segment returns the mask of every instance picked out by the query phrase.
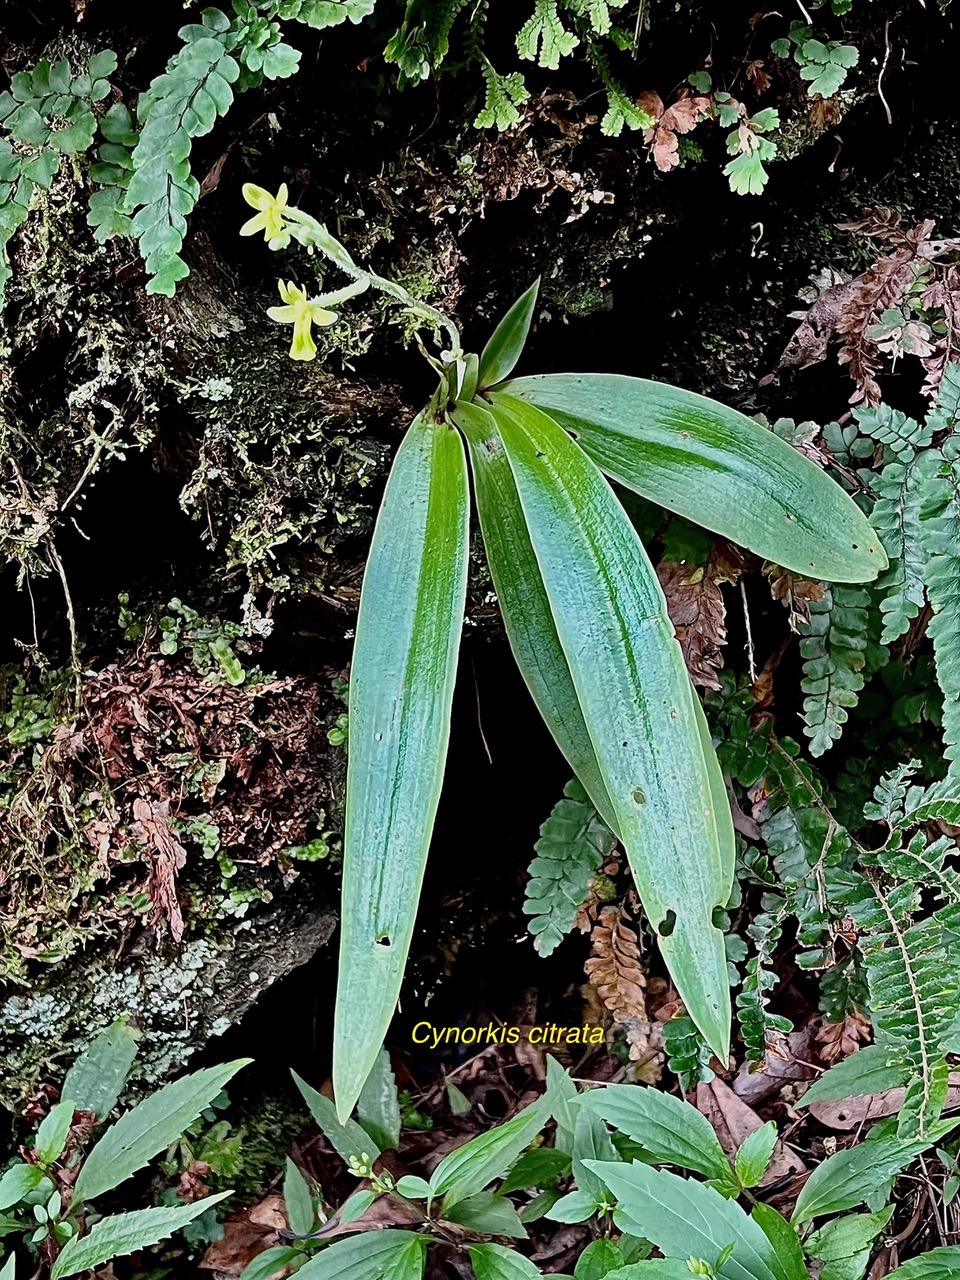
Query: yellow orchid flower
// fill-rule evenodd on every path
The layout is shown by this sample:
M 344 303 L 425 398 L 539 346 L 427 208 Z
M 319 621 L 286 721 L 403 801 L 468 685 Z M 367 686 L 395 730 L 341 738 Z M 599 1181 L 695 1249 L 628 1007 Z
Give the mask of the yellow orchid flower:
M 241 235 L 253 235 L 262 230 L 270 249 L 284 249 L 289 243 L 291 234 L 285 223 L 285 215 L 288 205 L 288 188 L 286 183 L 281 185 L 276 196 L 271 195 L 268 191 L 252 183 L 245 183 L 242 189 L 243 196 L 247 203 L 258 210 L 254 217 L 248 220 L 239 231 Z
M 338 317 L 336 313 L 325 308 L 319 302 L 309 300 L 304 290 L 292 281 L 287 282 L 280 280 L 278 284 L 280 294 L 285 305 L 267 308 L 267 315 L 272 319 L 281 323 L 293 324 L 293 335 L 290 353 L 291 359 L 308 361 L 315 358 L 317 349 L 312 337 L 312 325 L 324 327 L 334 324 Z

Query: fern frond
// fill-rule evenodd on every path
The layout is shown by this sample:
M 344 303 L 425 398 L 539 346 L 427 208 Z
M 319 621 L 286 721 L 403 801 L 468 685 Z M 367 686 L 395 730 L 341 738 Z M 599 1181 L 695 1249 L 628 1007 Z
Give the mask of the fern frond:
M 715 1075 L 709 1064 L 712 1057 L 712 1051 L 687 1014 L 676 1014 L 663 1023 L 661 1029 L 663 1047 L 667 1057 L 667 1066 L 678 1078 L 681 1089 L 685 1094 L 699 1083 L 709 1083 Z
M 877 855 L 880 865 L 888 875 L 910 884 L 921 885 L 935 894 L 942 905 L 934 914 L 941 927 L 953 932 L 960 931 L 960 874 L 945 864 L 946 855 L 956 853 L 956 843 L 945 837 L 940 837 L 929 843 L 923 831 L 915 834 L 904 847 L 882 849 Z M 954 810 L 960 808 L 960 804 L 954 803 Z
M 943 725 L 944 753 L 949 763 L 948 780 L 956 782 L 960 760 L 960 439 L 951 436 L 943 443 L 941 464 L 936 472 L 926 476 L 923 487 L 921 510 L 921 537 L 927 563 L 925 573 L 928 599 L 933 613 L 928 630 L 933 642 L 938 682 L 943 696 Z
M 577 36 L 564 27 L 557 8 L 557 0 L 535 0 L 534 12 L 518 33 L 516 40 L 517 50 L 521 58 L 536 62 L 542 67 L 555 70 L 559 67 L 560 59 L 568 55 L 579 43 Z
M 421 82 L 441 66 L 449 51 L 451 31 L 458 16 L 468 4 L 468 0 L 408 0 L 402 22 L 388 42 L 384 52 L 384 59 L 398 67 L 400 85 Z
M 801 636 L 800 649 L 804 662 L 801 688 L 806 695 L 803 708 L 804 732 L 810 740 L 810 753 L 815 756 L 822 755 L 840 736 L 850 708 L 856 705 L 864 680 L 868 632 L 868 608 L 871 599 L 865 589 L 845 584 L 832 584 L 825 589 L 823 599 L 810 602 L 810 621 L 797 624 Z
M 929 468 L 930 454 L 922 454 L 906 462 L 894 461 L 887 464 L 874 482 L 878 498 L 871 514 L 871 521 L 888 556 L 889 566 L 877 582 L 883 625 L 880 641 L 887 646 L 905 633 L 919 613 L 925 598 L 925 562 L 920 515 L 925 470 Z
M 593 807 L 579 781 L 571 780 L 564 789 L 564 798 L 558 802 L 540 829 L 540 837 L 535 846 L 536 854 L 528 869 L 531 878 L 526 888 L 524 912 L 531 917 L 528 928 L 541 955 L 548 956 L 573 927 L 577 912 L 588 896 L 591 878 L 598 872 L 613 846 L 614 838 Z
M 91 145 L 96 131 L 95 105 L 110 93 L 109 77 L 117 67 L 117 56 L 110 50 L 94 54 L 84 68 L 74 76 L 67 58 L 53 63 L 43 57 L 32 70 L 18 72 L 11 77 L 10 89 L 0 94 L 0 287 L 0 303 L 10 273 L 6 247 L 15 231 L 26 221 L 36 190 L 48 190 L 60 166 L 61 158 L 83 152 Z
M 210 8 L 203 13 L 203 25 L 189 25 L 180 30 L 185 45 L 168 63 L 166 73 L 154 80 L 139 102 L 140 135 L 132 156 L 133 171 L 127 187 L 126 205 L 133 215 L 131 224 L 150 277 L 146 292 L 173 295 L 177 282 L 188 274 L 188 268 L 179 256 L 187 225 L 187 217 L 199 199 L 200 185 L 191 173 L 189 160 L 193 139 L 210 132 L 217 118 L 228 110 L 234 99 L 232 85 L 240 75 L 240 64 L 227 52 L 230 24 L 225 15 Z
M 748 1061 L 759 1064 L 765 1061 L 766 1053 L 777 1044 L 779 1038 L 793 1029 L 789 1019 L 771 1012 L 768 1006 L 768 992 L 777 985 L 778 978 L 764 963 L 770 958 L 761 953 L 747 959 L 741 991 L 736 996 L 737 1015 Z
M 929 455 L 925 453 L 932 441 L 933 430 L 928 420 L 923 425 L 886 405 L 853 411 L 861 432 L 884 445 L 888 456 L 882 471 L 871 481 L 878 497 L 870 517 L 888 557 L 889 567 L 876 583 L 884 622 L 880 642 L 888 645 L 905 633 L 923 605 L 925 557 L 921 539 L 920 512 L 924 468 L 928 468 Z
M 907 1091 L 897 1130 L 900 1136 L 924 1136 L 939 1115 L 946 1095 L 948 1073 L 942 1046 L 960 1009 L 960 981 L 955 960 L 946 945 L 942 924 L 936 916 L 914 924 L 911 919 L 920 907 L 920 891 L 916 883 L 900 883 L 888 891 L 872 880 L 864 883 L 857 899 L 848 904 L 861 935 L 860 943 L 866 966 L 872 1018 L 878 1043 L 885 1047 L 889 1064 L 902 1067 Z
M 927 419 L 928 424 L 935 433 L 943 431 L 957 431 L 960 427 L 960 363 L 951 363 L 946 365 L 938 388 L 936 405 L 930 410 Z
M 920 766 L 920 761 L 915 759 L 897 766 L 882 777 L 875 787 L 872 800 L 867 802 L 864 807 L 864 817 L 870 821 L 885 822 L 892 827 L 902 817 L 910 780 Z
M 627 0 L 563 0 L 563 7 L 578 17 L 584 19 L 596 35 L 607 35 L 611 31 L 612 25 L 611 9 L 621 8 Z
M 485 103 L 473 122 L 476 128 L 496 128 L 503 131 L 511 127 L 520 120 L 519 107 L 530 98 L 529 92 L 520 73 L 501 76 L 486 57 L 481 54 L 481 68 L 485 85 Z
M 883 404 L 873 407 L 859 407 L 852 411 L 862 433 L 874 439 L 888 448 L 898 457 L 908 457 L 930 446 L 933 436 L 933 428 L 928 420 L 921 424 L 888 405 Z
M 338 25 L 348 20 L 355 25 L 373 13 L 377 0 L 285 0 L 279 7 L 279 16 L 283 18 L 293 18 L 315 28 L 321 29 Z

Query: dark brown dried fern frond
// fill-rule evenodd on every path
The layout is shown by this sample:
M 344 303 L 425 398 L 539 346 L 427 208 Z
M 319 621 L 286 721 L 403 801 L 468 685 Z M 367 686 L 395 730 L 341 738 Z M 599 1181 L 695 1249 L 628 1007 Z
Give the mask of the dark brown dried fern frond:
M 874 407 L 882 399 L 878 379 L 886 366 L 905 356 L 917 356 L 926 371 L 923 392 L 931 397 L 935 394 L 951 351 L 955 351 L 960 327 L 960 269 L 956 259 L 960 249 L 960 238 L 934 238 L 934 222 L 928 219 L 904 228 L 899 214 L 887 208 L 866 209 L 859 219 L 839 226 L 888 249 L 869 268 L 853 279 L 818 277 L 817 290 L 808 310 L 791 314 L 802 321 L 780 359 L 779 367 L 810 365 L 826 358 L 831 342 L 839 342 L 838 362 L 848 365 L 856 387 L 850 403 Z

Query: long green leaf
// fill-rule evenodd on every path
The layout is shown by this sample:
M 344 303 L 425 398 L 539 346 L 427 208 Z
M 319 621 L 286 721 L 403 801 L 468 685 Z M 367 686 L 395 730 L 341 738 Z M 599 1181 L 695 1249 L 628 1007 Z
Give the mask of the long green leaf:
M 592 1166 L 619 1202 L 615 1220 L 621 1228 L 653 1242 L 667 1257 L 702 1259 L 714 1266 L 721 1280 L 782 1280 L 774 1247 L 764 1232 L 735 1201 L 726 1199 L 710 1186 L 635 1162 L 629 1165 L 595 1162 Z M 732 1250 L 720 1266 L 717 1261 L 732 1245 Z
M 504 1236 L 522 1240 L 527 1234 L 514 1206 L 506 1197 L 492 1192 L 479 1192 L 442 1209 L 444 1218 L 465 1227 L 475 1234 Z
M 550 1119 L 550 1103 L 546 1095 L 504 1123 L 479 1135 L 452 1151 L 441 1160 L 431 1176 L 430 1183 L 435 1196 L 445 1196 L 444 1209 L 488 1187 L 491 1181 L 503 1174 L 533 1140 Z
M 329 1142 L 344 1161 L 349 1162 L 351 1158 L 370 1165 L 380 1157 L 381 1150 L 373 1137 L 356 1121 L 349 1117 L 341 1123 L 334 1104 L 302 1079 L 295 1071 L 291 1070 L 291 1076 L 304 1099 L 314 1119 Z
M 74 1188 L 75 1203 L 91 1199 L 119 1185 L 184 1133 L 229 1081 L 251 1059 L 240 1059 L 195 1072 L 165 1086 L 127 1112 L 108 1128 L 84 1161 Z
M 754 1205 L 750 1216 L 761 1228 L 773 1246 L 776 1262 L 771 1261 L 771 1265 L 778 1275 L 778 1280 L 808 1280 L 808 1272 L 805 1264 L 803 1252 L 797 1233 L 781 1214 L 771 1206 L 761 1202 Z
M 487 558 L 512 652 L 533 698 L 547 726 L 607 826 L 616 831 L 616 820 L 557 632 L 513 476 L 492 414 L 477 405 L 458 404 L 450 415 L 463 432 L 469 445 L 477 507 Z
M 312 1231 L 315 1218 L 313 1201 L 310 1189 L 301 1171 L 288 1155 L 285 1164 L 285 1173 L 282 1190 L 282 1196 L 289 1228 L 296 1236 L 304 1236 Z
M 37 1132 L 34 1143 L 36 1154 L 44 1165 L 52 1163 L 62 1154 L 66 1144 L 76 1107 L 72 1097 L 66 1097 L 56 1104 L 43 1120 Z
M 708 398 L 669 385 L 615 374 L 556 374 L 515 379 L 503 387 L 506 392 L 539 406 L 574 434 L 579 444 L 607 474 L 635 492 L 799 574 L 828 581 L 858 582 L 873 580 L 887 565 L 887 556 L 863 513 L 835 482 L 779 437 L 742 414 Z
M 301 1280 L 382 1280 L 398 1269 L 401 1275 L 418 1274 L 409 1264 L 411 1257 L 418 1259 L 421 1273 L 428 1238 L 409 1231 L 393 1229 L 365 1232 L 333 1243 L 309 1259 L 296 1273 Z
M 960 1273 L 960 1246 L 947 1246 L 932 1250 L 908 1261 L 890 1273 L 891 1280 L 954 1280 Z
M 660 940 L 662 953 L 693 1021 L 723 1062 L 729 1048 L 730 1002 L 723 936 L 711 923 L 714 907 L 727 903 L 731 885 L 714 812 L 714 786 L 707 768 L 692 688 L 657 579 L 638 536 L 597 467 L 556 423 L 531 405 L 497 393 L 493 410 L 514 476 L 556 626 L 641 899 Z
M 816 1167 L 802 1188 L 790 1222 L 800 1225 L 826 1213 L 835 1213 L 858 1206 L 885 1186 L 888 1181 L 937 1139 L 906 1142 L 896 1138 L 880 1138 L 838 1151 Z M 933 1131 L 939 1136 L 948 1131 L 954 1122 L 941 1122 Z
M 51 1273 L 51 1280 L 58 1280 L 96 1267 L 118 1256 L 123 1256 L 157 1243 L 179 1230 L 232 1193 L 222 1192 L 187 1205 L 152 1208 L 101 1218 L 86 1235 L 69 1240 L 57 1258 Z
M 541 1280 L 541 1272 L 533 1263 L 514 1249 L 491 1243 L 466 1246 L 473 1268 L 476 1280 Z
M 866 1269 L 876 1238 L 887 1225 L 895 1208 L 891 1205 L 879 1212 L 854 1214 L 832 1219 L 807 1239 L 803 1245 L 808 1257 L 821 1261 L 820 1280 L 860 1280 Z
M 0 1177 L 0 1211 L 4 1211 L 20 1203 L 23 1198 L 43 1181 L 44 1173 L 40 1166 L 26 1163 L 18 1163 L 7 1169 Z
M 74 1099 L 76 1110 L 91 1112 L 101 1121 L 107 1118 L 115 1106 L 136 1055 L 141 1034 L 121 1019 L 114 1022 L 89 1043 L 68 1071 L 61 1091 L 63 1097 Z
M 732 1180 L 730 1164 L 710 1123 L 696 1108 L 680 1099 L 649 1086 L 627 1085 L 609 1085 L 581 1095 L 580 1109 L 593 1112 L 639 1144 L 654 1162 L 674 1164 L 716 1180 Z
M 519 359 L 528 336 L 538 295 L 540 282 L 539 277 L 512 306 L 501 320 L 485 347 L 479 361 L 478 384 L 481 389 L 494 385 L 509 377 Z
M 396 1080 L 387 1049 L 381 1049 L 375 1060 L 373 1068 L 362 1089 L 357 1107 L 358 1123 L 382 1149 L 398 1149 L 402 1123 Z
M 376 1058 L 395 1007 L 414 926 L 424 867 L 441 787 L 449 735 L 450 713 L 466 587 L 468 520 L 468 484 L 463 446 L 457 430 L 424 416 L 414 420 L 397 454 L 379 515 L 363 583 L 351 675 L 350 728 L 344 851 L 340 960 L 334 1036 L 333 1081 L 340 1119 L 349 1115 Z
M 879 1093 L 907 1083 L 907 1073 L 903 1065 L 895 1062 L 890 1066 L 890 1048 L 874 1043 L 831 1066 L 803 1095 L 795 1105 L 804 1107 L 817 1103 Z
M 733 885 L 736 872 L 736 841 L 731 804 L 702 703 L 695 692 L 692 699 L 709 783 L 710 793 L 716 825 L 724 883 Z
M 603 1280 L 689 1280 L 692 1274 L 686 1260 L 669 1258 L 663 1259 L 644 1260 L 628 1264 L 614 1271 L 607 1272 Z

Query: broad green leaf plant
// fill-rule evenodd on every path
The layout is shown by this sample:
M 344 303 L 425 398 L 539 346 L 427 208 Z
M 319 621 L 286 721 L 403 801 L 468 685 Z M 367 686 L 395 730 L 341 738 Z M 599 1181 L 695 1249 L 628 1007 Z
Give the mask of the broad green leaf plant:
M 321 1131 L 361 1184 L 328 1216 L 322 1195 L 289 1160 L 283 1193 L 289 1230 L 280 1232 L 281 1242 L 253 1259 L 240 1280 L 265 1280 L 283 1269 L 303 1279 L 422 1280 L 430 1243 L 467 1251 L 476 1280 L 540 1280 L 540 1269 L 519 1251 L 530 1224 L 543 1220 L 564 1224 L 590 1223 L 591 1239 L 576 1261 L 572 1280 L 792 1280 L 862 1280 L 891 1225 L 899 1176 L 919 1157 L 949 1159 L 937 1146 L 958 1121 L 942 1119 L 924 1140 L 897 1136 L 893 1119 L 879 1122 L 860 1142 L 831 1154 L 807 1177 L 789 1220 L 762 1198 L 780 1183 L 779 1169 L 791 1159 L 774 1122 L 758 1125 L 733 1151 L 725 1150 L 709 1120 L 690 1103 L 650 1085 L 611 1085 L 581 1090 L 554 1058 L 547 1056 L 547 1088 L 540 1100 L 446 1154 L 427 1179 L 413 1174 L 393 1175 L 381 1159 L 381 1150 L 398 1151 L 397 1091 L 386 1051 L 379 1051 L 373 1096 L 342 1124 L 333 1103 L 295 1076 L 296 1083 Z M 900 1280 L 956 1276 L 960 1263 L 960 1248 L 944 1246 L 915 1257 L 891 1273 Z M 383 1213 L 362 1220 L 377 1199 L 402 1206 L 406 1230 L 380 1230 Z
M 712 915 L 729 900 L 734 876 L 734 839 L 729 805 L 703 712 L 688 676 L 655 572 L 610 480 L 805 577 L 845 583 L 871 580 L 888 565 L 882 546 L 863 514 L 842 489 L 787 443 L 733 409 L 673 386 L 620 375 L 571 373 L 512 378 L 535 314 L 536 283 L 510 309 L 479 356 L 464 352 L 456 326 L 388 280 L 361 269 L 317 220 L 251 184 L 243 190 L 272 246 L 295 241 L 329 259 L 352 282 L 344 291 L 311 299 L 292 280 L 283 285 L 287 307 L 271 313 L 294 324 L 293 357 L 305 357 L 316 317 L 328 324 L 330 307 L 367 287 L 382 290 L 451 343 L 439 357 L 428 356 L 439 377 L 436 393 L 410 426 L 397 452 L 375 529 L 362 590 L 352 667 L 339 984 L 334 1037 L 334 1084 L 341 1120 L 348 1116 L 372 1069 L 398 997 L 443 777 L 466 585 L 469 542 L 469 459 L 482 537 L 510 644 L 535 703 L 594 806 L 623 845 L 652 930 L 693 1022 L 722 1061 L 729 1053 L 730 1007 L 723 937 Z
M 226 1084 L 249 1060 L 243 1059 L 200 1070 L 170 1083 L 119 1116 L 85 1153 L 82 1146 L 92 1132 L 104 1124 L 114 1110 L 136 1054 L 139 1034 L 120 1020 L 95 1037 L 68 1072 L 58 1101 L 40 1124 L 26 1159 L 13 1161 L 0 1176 L 0 1237 L 21 1235 L 30 1251 L 52 1262 L 50 1280 L 62 1280 L 157 1243 L 182 1229 L 232 1193 L 222 1192 L 185 1204 L 165 1205 L 99 1217 L 95 1201 L 132 1177 L 181 1136 L 221 1092 Z M 3 1269 L 4 1280 L 12 1280 L 13 1255 Z

